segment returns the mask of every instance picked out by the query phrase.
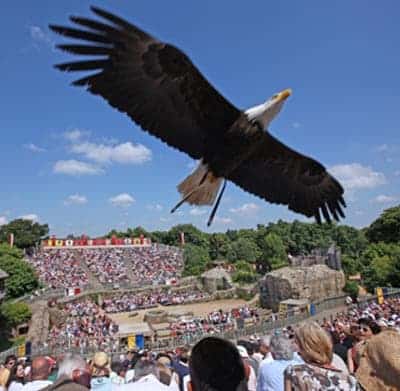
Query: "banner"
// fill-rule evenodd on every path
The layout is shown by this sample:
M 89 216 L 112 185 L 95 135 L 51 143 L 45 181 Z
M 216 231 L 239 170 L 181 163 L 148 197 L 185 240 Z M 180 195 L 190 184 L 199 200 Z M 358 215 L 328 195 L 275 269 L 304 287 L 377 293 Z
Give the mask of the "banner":
M 54 237 L 42 241 L 42 247 L 47 248 L 51 247 L 54 248 L 66 247 L 70 248 L 79 247 L 83 247 L 116 246 L 125 246 L 146 247 L 151 246 L 152 243 L 150 238 L 146 238 L 141 235 L 140 237 L 130 238 L 131 237 L 123 238 L 119 238 L 115 237 L 109 238 L 93 238 L 93 239 L 83 236 L 81 238 L 73 239 L 58 239 Z M 14 242 L 14 236 L 10 236 L 10 244 Z
M 131 350 L 135 349 L 136 347 L 136 339 L 134 335 L 130 336 L 128 336 L 127 345 L 128 345 L 128 349 Z
M 22 344 L 18 346 L 17 353 L 18 357 L 25 357 L 26 355 L 26 353 L 25 344 Z
M 376 288 L 376 290 L 377 300 L 378 304 L 383 304 L 384 302 L 384 296 L 383 289 L 380 287 Z

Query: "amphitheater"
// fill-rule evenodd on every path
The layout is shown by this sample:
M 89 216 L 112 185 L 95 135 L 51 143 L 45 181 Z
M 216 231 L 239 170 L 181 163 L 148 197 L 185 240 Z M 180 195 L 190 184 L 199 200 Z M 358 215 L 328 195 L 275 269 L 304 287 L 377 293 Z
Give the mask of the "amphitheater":
M 265 303 L 265 290 L 263 281 L 244 287 L 233 284 L 229 273 L 220 265 L 207 271 L 200 277 L 182 277 L 184 265 L 182 249 L 153 243 L 144 237 L 133 239 L 92 239 L 68 240 L 52 239 L 43 243 L 41 249 L 27 259 L 35 268 L 44 288 L 26 299 L 32 306 L 33 314 L 27 338 L 32 344 L 32 350 L 37 353 L 58 352 L 75 349 L 84 355 L 100 348 L 111 353 L 120 352 L 137 345 L 150 347 L 154 350 L 193 343 L 206 334 L 217 334 L 233 339 L 244 335 L 261 334 L 285 324 L 298 321 L 309 316 L 309 308 L 306 304 L 284 314 L 278 312 L 274 315 Z M 340 284 L 335 283 L 336 291 L 323 291 L 328 300 L 314 300 L 318 312 L 340 307 L 344 302 Z M 333 274 L 342 272 L 330 270 Z

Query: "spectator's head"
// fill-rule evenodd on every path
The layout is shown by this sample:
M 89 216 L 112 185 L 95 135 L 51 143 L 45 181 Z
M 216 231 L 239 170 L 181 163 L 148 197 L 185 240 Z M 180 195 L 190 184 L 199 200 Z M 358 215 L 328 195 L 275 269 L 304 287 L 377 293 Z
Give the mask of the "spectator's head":
M 341 342 L 340 335 L 338 331 L 335 330 L 331 332 L 332 343 L 335 345 L 340 344 Z
M 9 387 L 11 383 L 15 381 L 15 382 L 22 383 L 24 382 L 25 375 L 25 371 L 24 364 L 20 363 L 18 363 L 18 364 L 14 366 L 10 372 L 10 374 L 8 382 L 7 387 Z
M 269 336 L 264 336 L 260 341 L 260 353 L 262 353 L 264 355 L 268 354 L 270 351 L 270 345 L 271 337 Z
M 60 363 L 58 371 L 57 378 L 60 378 L 61 376 L 65 376 L 77 383 L 89 388 L 90 388 L 91 373 L 88 365 L 83 358 L 77 355 L 73 354 L 67 354 Z
M 368 318 L 360 318 L 358 321 L 361 339 L 365 339 L 364 340 L 369 338 L 373 335 L 378 334 L 381 330 L 380 326 L 374 321 Z
M 9 381 L 10 375 L 10 370 L 7 368 L 1 368 L 0 371 L 0 387 L 4 387 L 5 390 L 7 386 Z
M 247 390 L 247 383 L 244 365 L 237 348 L 231 342 L 215 337 L 207 337 L 198 342 L 193 348 L 190 360 L 190 369 L 191 381 L 194 391 L 222 391 L 229 390 L 236 391 Z
M 190 351 L 189 347 L 188 347 L 185 346 L 180 348 L 179 354 L 178 356 L 180 361 L 184 362 L 182 363 L 187 363 L 189 360 Z
M 91 370 L 92 377 L 108 377 L 110 373 L 110 364 L 108 356 L 105 352 L 97 352 L 94 356 L 92 361 Z
M 237 344 L 237 345 L 245 347 L 248 354 L 248 356 L 252 356 L 254 353 L 254 348 L 253 344 L 249 341 L 243 340 L 239 340 Z
M 126 368 L 123 363 L 119 362 L 113 362 L 111 365 L 111 370 L 119 376 L 123 378 L 125 378 L 126 372 Z
M 291 340 L 290 340 L 284 336 L 273 336 L 271 339 L 270 343 L 270 347 L 271 353 L 274 359 L 277 360 L 292 360 L 293 358 L 293 346 Z
M 136 364 L 134 368 L 135 374 L 135 379 L 136 381 L 143 377 L 150 375 L 154 375 L 158 380 L 159 376 L 159 375 L 157 367 L 155 363 L 154 362 L 147 359 L 142 359 L 144 360 L 139 360 Z
M 31 367 L 31 379 L 32 381 L 39 380 L 46 380 L 51 372 L 51 366 L 48 360 L 44 357 L 39 356 L 33 359 Z
M 331 339 L 322 327 L 315 322 L 307 322 L 298 328 L 295 333 L 296 342 L 298 346 L 300 354 L 305 361 L 311 363 L 315 363 L 321 365 L 330 364 L 333 356 Z
M 6 358 L 4 366 L 10 370 L 16 365 L 17 361 L 17 357 L 14 355 L 8 355 Z
M 400 333 L 392 330 L 385 330 L 378 334 L 373 336 L 369 339 L 360 361 L 360 365 L 355 375 L 365 391 L 393 391 L 399 389 L 400 358 Z

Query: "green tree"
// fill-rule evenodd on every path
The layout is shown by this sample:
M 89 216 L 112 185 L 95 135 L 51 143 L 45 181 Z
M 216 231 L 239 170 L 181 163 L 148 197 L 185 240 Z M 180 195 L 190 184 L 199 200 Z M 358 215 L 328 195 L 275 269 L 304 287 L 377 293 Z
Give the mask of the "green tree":
M 332 231 L 331 240 L 337 244 L 337 246 L 341 248 L 342 253 L 352 257 L 359 257 L 362 252 L 364 251 L 368 244 L 368 241 L 363 231 L 357 229 L 353 227 L 342 225 L 336 225 Z
M 342 258 L 342 267 L 346 275 L 350 276 L 361 272 L 362 268 L 362 264 L 360 258 L 358 257 L 354 257 L 343 253 Z
M 370 292 L 373 292 L 376 287 L 381 286 L 400 286 L 400 244 L 379 242 L 370 244 L 363 253 L 361 257 L 362 269 L 362 276 L 365 284 Z
M 232 277 L 233 281 L 238 283 L 241 284 L 247 284 L 255 282 L 257 278 L 257 275 L 253 272 L 249 271 L 239 270 L 234 273 Z
M 261 255 L 259 259 L 258 266 L 259 272 L 264 273 L 272 269 L 276 269 L 288 265 L 288 259 L 285 247 L 281 238 L 277 235 L 273 233 L 268 233 L 264 238 L 264 239 L 261 243 Z
M 245 238 L 240 237 L 231 244 L 232 254 L 230 254 L 230 257 L 234 256 L 235 260 L 229 259 L 234 262 L 238 260 L 244 260 L 250 263 L 255 263 L 259 258 L 261 254 L 260 250 L 257 245 L 253 240 Z
M 8 242 L 10 234 L 13 233 L 14 235 L 14 242 L 16 246 L 22 249 L 27 249 L 33 247 L 39 243 L 43 239 L 47 236 L 49 232 L 49 228 L 47 224 L 43 224 L 43 225 L 33 221 L 24 219 L 16 219 L 7 224 L 0 226 L 0 242 Z
M 357 297 L 358 296 L 359 288 L 357 283 L 353 281 L 351 281 L 347 280 L 343 289 L 343 290 L 350 295 L 353 299 Z
M 183 274 L 185 276 L 197 276 L 204 272 L 210 260 L 209 254 L 207 250 L 203 247 L 197 246 L 190 244 L 186 244 L 184 248 L 184 262 L 185 264 Z
M 209 243 L 208 234 L 201 231 L 192 224 L 182 224 L 173 227 L 169 230 L 166 236 L 165 240 L 167 245 L 179 246 L 181 242 L 180 235 L 182 231 L 185 235 L 185 243 L 187 243 L 204 248 L 209 252 Z
M 209 238 L 209 250 L 211 259 L 217 259 L 226 258 L 228 246 L 230 242 L 226 234 L 220 233 L 212 233 Z
M 0 269 L 4 270 L 9 276 L 5 281 L 6 295 L 10 298 L 19 297 L 36 289 L 39 285 L 33 269 L 30 265 L 23 260 L 23 255 L 22 251 L 16 248 L 11 248 L 6 244 L 0 244 Z
M 388 243 L 395 242 L 400 243 L 400 205 L 395 207 L 387 209 L 380 215 L 380 217 L 373 222 L 366 231 L 366 235 L 370 242 L 380 242 L 380 241 Z
M 11 328 L 18 326 L 18 325 L 27 322 L 31 318 L 32 314 L 30 307 L 26 303 L 22 302 L 13 303 L 11 302 L 6 302 L 1 305 L 0 310 L 2 316 L 7 326 Z

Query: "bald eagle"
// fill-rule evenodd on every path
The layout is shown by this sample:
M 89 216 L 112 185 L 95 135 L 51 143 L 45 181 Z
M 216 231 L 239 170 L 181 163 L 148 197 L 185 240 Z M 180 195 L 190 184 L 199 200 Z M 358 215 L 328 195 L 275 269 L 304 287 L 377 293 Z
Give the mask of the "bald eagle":
M 272 120 L 280 111 L 285 101 L 291 94 L 291 90 L 287 89 L 274 95 L 262 104 L 245 110 L 238 109 L 217 91 L 206 79 L 181 50 L 152 36 L 130 23 L 115 15 L 93 6 L 92 11 L 102 19 L 98 20 L 72 16 L 69 21 L 80 27 L 49 26 L 53 31 L 66 37 L 84 41 L 58 45 L 58 49 L 78 55 L 91 56 L 85 60 L 63 63 L 55 66 L 62 71 L 94 71 L 71 84 L 84 87 L 92 93 L 103 97 L 109 104 L 127 115 L 143 129 L 200 162 L 198 168 L 177 187 L 183 198 L 172 211 L 185 202 L 194 205 L 214 205 L 208 224 L 212 222 L 228 179 L 246 191 L 273 203 L 287 205 L 290 210 L 316 219 L 319 224 L 322 216 L 328 222 L 345 217 L 342 209 L 346 206 L 341 185 L 320 163 L 289 148 L 270 134 L 267 129 Z

